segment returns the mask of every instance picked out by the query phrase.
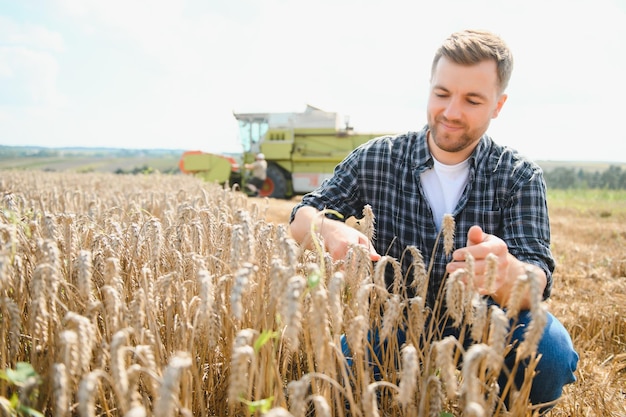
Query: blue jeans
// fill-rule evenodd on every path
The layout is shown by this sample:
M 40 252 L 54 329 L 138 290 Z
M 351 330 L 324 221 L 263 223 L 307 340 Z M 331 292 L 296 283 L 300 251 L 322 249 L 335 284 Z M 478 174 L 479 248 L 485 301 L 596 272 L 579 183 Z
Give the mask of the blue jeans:
M 532 382 L 530 400 L 531 404 L 539 404 L 554 401 L 561 397 L 563 387 L 576 380 L 574 373 L 577 367 L 579 357 L 573 346 L 571 339 L 567 331 L 559 321 L 551 314 L 547 312 L 547 323 L 537 349 L 537 353 L 542 355 L 535 369 L 536 374 Z M 523 341 L 524 328 L 531 322 L 530 311 L 521 311 L 516 321 L 517 325 L 513 333 L 513 340 Z M 376 355 L 380 360 L 385 343 L 380 344 L 377 331 L 371 331 L 368 337 Z M 522 386 L 524 379 L 524 373 L 527 364 L 521 362 L 513 379 L 518 388 Z M 509 370 L 514 367 L 516 352 L 513 348 L 505 359 L 504 363 Z M 351 353 L 344 334 L 341 340 L 343 354 L 351 365 Z M 459 328 L 448 327 L 443 330 L 443 337 L 450 335 L 459 336 Z M 407 339 L 404 330 L 399 329 L 397 333 L 398 346 L 402 346 Z M 506 373 L 502 372 L 498 381 L 501 388 L 504 388 L 509 377 Z M 375 365 L 374 378 L 380 378 L 380 372 Z M 471 344 L 472 340 L 465 340 L 466 348 Z
M 546 326 L 537 348 L 537 353 L 542 355 L 536 367 L 536 374 L 531 385 L 530 400 L 533 404 L 546 403 L 560 398 L 563 386 L 575 382 L 574 372 L 577 367 L 579 356 L 574 349 L 571 339 L 567 331 L 559 321 L 552 314 L 548 313 Z M 513 340 L 523 340 L 523 333 L 530 320 L 530 313 L 526 311 L 520 313 L 518 323 L 525 326 L 518 326 L 513 332 Z M 515 376 L 514 382 L 518 387 L 522 385 L 524 378 L 524 366 L 520 366 Z M 515 362 L 515 348 L 505 359 L 505 365 L 510 369 Z M 500 386 L 504 387 L 501 374 Z

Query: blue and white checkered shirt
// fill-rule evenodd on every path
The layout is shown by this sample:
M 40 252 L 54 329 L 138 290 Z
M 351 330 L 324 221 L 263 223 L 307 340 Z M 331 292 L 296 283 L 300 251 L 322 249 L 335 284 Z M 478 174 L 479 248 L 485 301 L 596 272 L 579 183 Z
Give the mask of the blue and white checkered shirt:
M 292 218 L 299 207 L 305 205 L 322 210 L 326 208 L 336 210 L 346 218 L 353 216 L 361 218 L 364 205 L 370 204 L 374 214 L 376 231 L 374 245 L 378 252 L 399 259 L 403 258 L 403 268 L 406 272 L 411 261 L 410 256 L 402 256 L 407 246 L 412 245 L 420 249 L 427 267 L 431 261 L 432 252 L 438 234 L 431 210 L 420 182 L 420 173 L 433 167 L 433 159 L 428 148 L 426 137 L 427 125 L 422 131 L 377 138 L 357 148 L 336 167 L 332 178 L 326 181 L 316 190 L 304 196 L 300 204 L 293 209 Z M 539 266 L 546 272 L 548 282 L 544 294 L 545 299 L 550 295 L 555 264 L 550 249 L 550 233 L 545 184 L 541 168 L 510 148 L 498 145 L 488 136 L 484 134 L 469 160 L 470 173 L 468 183 L 452 215 L 456 219 L 455 248 L 465 247 L 468 229 L 473 225 L 479 225 L 487 233 L 498 236 L 506 242 L 510 253 L 519 260 Z M 431 302 L 444 278 L 446 264 L 451 260 L 444 253 L 442 244 L 438 244 L 430 277 L 429 292 Z

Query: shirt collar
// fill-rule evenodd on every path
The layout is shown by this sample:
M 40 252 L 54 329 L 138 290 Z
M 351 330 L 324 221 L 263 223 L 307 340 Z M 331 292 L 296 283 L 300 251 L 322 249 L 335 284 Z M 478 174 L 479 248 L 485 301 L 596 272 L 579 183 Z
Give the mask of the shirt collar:
M 428 148 L 427 139 L 428 125 L 425 125 L 420 131 L 416 133 L 416 146 L 414 154 L 414 162 L 413 167 L 422 171 L 430 168 L 434 165 L 433 158 Z

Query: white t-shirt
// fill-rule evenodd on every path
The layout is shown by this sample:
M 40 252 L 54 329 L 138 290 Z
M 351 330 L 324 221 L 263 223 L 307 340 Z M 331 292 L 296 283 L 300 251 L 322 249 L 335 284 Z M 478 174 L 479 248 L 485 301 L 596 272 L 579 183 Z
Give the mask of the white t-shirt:
M 437 229 L 440 230 L 444 214 L 452 214 L 467 184 L 469 176 L 469 162 L 466 160 L 458 164 L 452 165 L 445 165 L 434 159 L 434 166 L 420 175 L 422 185 L 433 214 L 433 219 Z

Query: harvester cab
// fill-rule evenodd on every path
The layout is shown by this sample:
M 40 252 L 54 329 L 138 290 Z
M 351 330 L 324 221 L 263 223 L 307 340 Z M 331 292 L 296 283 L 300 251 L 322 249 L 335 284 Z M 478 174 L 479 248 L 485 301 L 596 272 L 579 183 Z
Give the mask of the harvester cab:
M 324 178 L 328 177 L 339 160 L 332 155 L 337 149 L 337 138 L 346 134 L 340 134 L 341 118 L 337 113 L 324 111 L 308 105 L 304 113 L 233 113 L 239 124 L 240 139 L 243 147 L 245 164 L 252 161 L 257 153 L 263 153 L 268 162 L 267 179 L 260 193 L 261 196 L 270 196 L 280 198 L 290 197 L 294 194 L 310 191 L 316 187 Z M 342 157 L 348 153 L 342 151 Z

